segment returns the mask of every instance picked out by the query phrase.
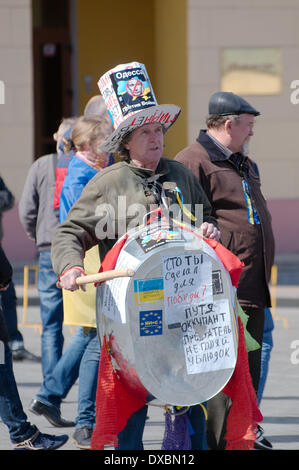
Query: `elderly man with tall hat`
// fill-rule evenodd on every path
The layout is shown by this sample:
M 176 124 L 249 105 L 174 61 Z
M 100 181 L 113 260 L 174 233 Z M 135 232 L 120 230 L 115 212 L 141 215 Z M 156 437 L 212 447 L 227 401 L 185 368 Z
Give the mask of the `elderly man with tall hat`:
M 128 227 L 138 226 L 140 222 L 140 214 L 134 217 L 127 212 L 118 214 L 118 196 L 126 196 L 126 209 L 137 202 L 143 205 L 147 211 L 154 205 L 160 202 L 162 183 L 174 181 L 184 196 L 184 203 L 195 207 L 196 204 L 203 205 L 203 224 L 200 220 L 203 237 L 219 239 L 220 235 L 215 218 L 211 216 L 212 208 L 202 188 L 192 173 L 181 164 L 163 156 L 164 144 L 164 133 L 174 124 L 180 113 L 180 107 L 173 105 L 158 105 L 144 65 L 134 62 L 130 64 L 121 65 L 106 73 L 99 81 L 99 86 L 114 126 L 115 130 L 102 147 L 105 152 L 121 152 L 125 160 L 106 169 L 90 181 L 79 200 L 71 210 L 67 219 L 57 230 L 53 240 L 52 259 L 62 287 L 71 290 L 79 289 L 75 279 L 83 274 L 82 252 L 97 244 L 99 245 L 101 260 Z M 144 101 L 140 98 L 129 110 L 127 104 L 122 102 L 122 96 L 126 81 L 136 76 L 141 77 L 151 89 L 151 99 Z M 108 204 L 114 209 L 113 219 L 100 211 Z M 127 224 L 122 223 L 125 217 Z
M 264 309 L 271 306 L 269 287 L 270 275 L 274 257 L 274 240 L 271 223 L 271 217 L 261 190 L 261 184 L 257 164 L 248 156 L 250 139 L 253 135 L 255 119 L 260 113 L 242 97 L 230 92 L 216 92 L 211 97 L 209 103 L 209 114 L 206 121 L 207 129 L 201 130 L 195 142 L 179 152 L 174 159 L 182 163 L 192 171 L 204 189 L 212 207 L 212 212 L 220 227 L 222 244 L 235 254 L 245 265 L 239 280 L 237 295 L 242 308 L 249 317 L 246 328 L 259 344 L 262 344 L 264 321 Z M 229 404 L 224 396 L 225 406 L 220 405 L 220 397 L 215 397 L 213 402 L 215 414 L 211 409 L 209 415 L 211 419 L 208 429 L 212 448 L 222 448 L 225 444 L 220 426 Z M 261 348 L 249 352 L 249 366 L 254 388 L 257 393 L 260 378 Z M 272 448 L 271 444 L 261 436 L 262 448 Z M 258 440 L 255 447 L 261 448 Z M 214 404 L 218 399 L 217 408 Z
M 153 205 L 161 205 L 162 193 L 171 200 L 175 197 L 173 188 L 179 188 L 181 199 L 194 213 L 197 205 L 203 206 L 203 220 L 197 219 L 193 224 L 201 229 L 204 237 L 218 240 L 220 236 L 215 219 L 211 216 L 212 208 L 196 177 L 184 165 L 163 156 L 164 142 L 164 133 L 174 124 L 180 113 L 180 108 L 174 105 L 158 105 L 144 65 L 137 62 L 120 65 L 109 71 L 99 79 L 99 87 L 114 126 L 115 130 L 101 148 L 108 153 L 120 153 L 125 157 L 122 161 L 107 168 L 93 178 L 84 189 L 80 198 L 71 209 L 66 220 L 57 229 L 52 245 L 52 258 L 54 267 L 62 287 L 72 291 L 78 289 L 76 278 L 82 276 L 84 253 L 94 245 L 98 245 L 101 261 L 118 240 L 127 230 L 140 225 L 144 216 Z M 132 415 L 123 431 L 118 436 L 118 449 L 142 449 L 142 436 L 148 407 L 144 406 L 136 413 Z M 133 214 L 129 207 L 136 207 L 136 203 L 145 208 L 140 221 L 140 214 Z M 120 209 L 119 202 L 120 196 L 126 203 L 126 210 Z M 132 95 L 132 100 L 124 99 L 127 94 Z M 192 425 L 196 431 L 196 422 Z M 193 440 L 196 444 L 196 433 Z

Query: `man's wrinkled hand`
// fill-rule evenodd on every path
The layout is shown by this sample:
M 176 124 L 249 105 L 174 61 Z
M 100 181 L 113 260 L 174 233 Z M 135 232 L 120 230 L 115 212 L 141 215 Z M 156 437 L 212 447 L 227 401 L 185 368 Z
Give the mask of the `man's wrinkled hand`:
M 74 291 L 79 289 L 79 287 L 76 282 L 76 278 L 80 277 L 85 274 L 84 270 L 80 267 L 75 266 L 67 270 L 63 273 L 61 275 L 58 282 L 58 287 L 71 291 Z M 86 286 L 84 285 L 80 285 L 80 288 L 84 291 L 86 291 Z
M 0 286 L 0 291 L 6 291 L 8 288 L 9 284 L 5 285 L 7 286 L 1 287 Z
M 213 239 L 217 241 L 219 241 L 221 236 L 221 234 L 219 230 L 212 223 L 204 222 L 200 227 L 200 231 L 201 231 L 203 236 L 209 239 Z

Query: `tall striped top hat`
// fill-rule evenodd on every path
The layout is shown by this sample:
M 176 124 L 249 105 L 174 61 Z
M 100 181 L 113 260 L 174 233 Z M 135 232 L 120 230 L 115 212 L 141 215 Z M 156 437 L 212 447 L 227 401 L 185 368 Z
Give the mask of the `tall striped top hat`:
M 117 152 L 124 136 L 137 128 L 149 123 L 160 122 L 163 126 L 165 131 L 169 129 L 179 116 L 181 110 L 178 106 L 170 104 L 158 105 L 156 98 L 147 73 L 145 65 L 138 62 L 132 62 L 127 64 L 121 64 L 105 73 L 98 81 L 98 86 L 103 97 L 115 130 L 112 134 L 101 147 L 105 152 Z

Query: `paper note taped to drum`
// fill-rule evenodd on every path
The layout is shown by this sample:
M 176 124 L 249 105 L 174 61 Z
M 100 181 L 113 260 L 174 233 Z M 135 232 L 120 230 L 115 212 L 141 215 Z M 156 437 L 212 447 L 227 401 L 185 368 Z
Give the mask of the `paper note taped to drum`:
M 186 252 L 169 256 L 163 256 L 162 261 L 163 268 L 164 290 L 165 323 L 169 325 L 182 321 L 185 318 L 184 309 L 190 306 L 201 303 L 213 303 L 212 264 L 211 260 L 207 255 L 190 251 L 190 253 Z
M 236 359 L 234 346 L 233 327 L 230 314 L 229 303 L 227 299 L 222 299 L 209 303 L 194 305 L 190 308 L 185 309 L 185 321 L 181 322 L 181 327 L 183 338 L 183 344 L 186 361 L 187 374 L 195 374 L 201 372 L 207 372 L 225 369 L 234 368 Z
M 230 307 L 227 299 L 215 300 L 213 296 L 213 278 L 211 258 L 205 254 L 200 254 L 196 252 L 186 252 L 174 255 L 162 257 L 163 270 L 165 322 L 168 325 L 180 325 L 186 362 L 187 374 L 233 368 L 235 363 L 235 359 L 233 329 L 231 323 Z
M 121 277 L 106 282 L 103 302 L 102 309 L 102 313 L 113 320 L 120 323 L 126 323 L 126 311 L 124 299 L 126 298 L 126 293 L 130 278 L 128 277 Z M 134 270 L 139 264 L 139 260 L 128 253 L 126 251 L 122 250 L 119 256 L 116 264 L 115 269 L 126 269 L 129 267 Z

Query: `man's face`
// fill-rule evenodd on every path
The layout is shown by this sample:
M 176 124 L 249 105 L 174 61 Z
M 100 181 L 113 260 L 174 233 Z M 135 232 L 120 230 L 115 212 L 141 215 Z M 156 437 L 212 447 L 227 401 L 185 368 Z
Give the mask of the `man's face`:
M 255 116 L 248 114 L 241 114 L 240 117 L 239 122 L 235 122 L 231 121 L 230 133 L 231 141 L 231 145 L 229 146 L 233 151 L 237 152 L 241 151 L 243 147 L 254 134 L 253 129 L 255 121 Z
M 136 79 L 131 79 L 131 80 L 127 82 L 127 89 L 128 93 L 132 96 L 140 96 L 142 93 L 144 88 L 142 83 L 140 80 Z
M 160 159 L 163 155 L 164 139 L 163 126 L 159 123 L 151 123 L 136 129 L 132 132 L 130 140 L 125 146 L 128 151 L 129 151 L 131 160 L 134 161 L 141 166 L 145 168 L 155 169 L 158 164 Z

